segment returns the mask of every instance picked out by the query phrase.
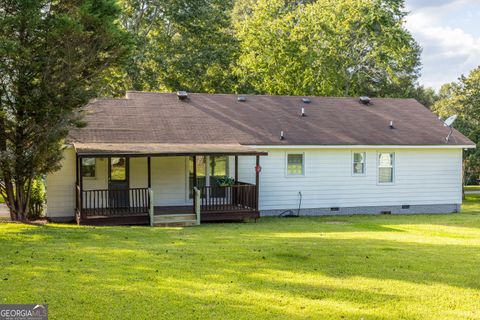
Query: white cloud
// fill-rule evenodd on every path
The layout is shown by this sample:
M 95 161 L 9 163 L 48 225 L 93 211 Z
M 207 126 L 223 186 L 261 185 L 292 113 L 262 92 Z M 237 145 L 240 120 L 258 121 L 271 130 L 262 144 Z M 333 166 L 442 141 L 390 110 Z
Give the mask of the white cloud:
M 442 84 L 456 80 L 461 74 L 465 74 L 480 64 L 480 35 L 476 35 L 468 30 L 467 16 L 470 16 L 475 30 L 478 23 L 476 19 L 480 18 L 480 11 L 472 13 L 472 4 L 479 5 L 479 1 L 465 0 L 444 0 L 440 1 L 428 0 L 417 1 L 411 0 L 407 7 L 411 12 L 406 21 L 406 27 L 410 30 L 417 41 L 423 48 L 422 59 L 423 65 L 422 76 L 420 82 L 425 85 L 439 89 Z
M 407 8 L 425 8 L 427 7 L 440 8 L 448 6 L 450 7 L 468 4 L 474 4 L 479 1 L 477 0 L 411 0 L 407 1 Z

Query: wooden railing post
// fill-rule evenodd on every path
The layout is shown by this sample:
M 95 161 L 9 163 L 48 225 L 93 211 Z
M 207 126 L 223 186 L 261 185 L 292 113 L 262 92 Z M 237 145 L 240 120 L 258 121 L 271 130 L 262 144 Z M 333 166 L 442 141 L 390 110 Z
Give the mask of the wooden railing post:
M 83 158 L 79 156 L 78 158 L 79 164 L 78 162 L 79 170 L 79 174 L 78 179 L 79 177 L 79 184 L 78 182 L 80 192 L 80 196 L 79 200 L 80 206 L 79 204 L 80 211 L 80 215 L 81 219 L 85 219 L 86 218 L 85 213 L 83 209 L 83 168 L 82 161 Z
M 258 212 L 259 208 L 259 184 L 260 180 L 259 176 L 261 168 L 260 165 L 260 157 L 258 154 L 256 157 L 256 165 L 255 172 L 256 170 L 255 187 L 255 208 Z
M 75 200 L 76 204 L 75 209 L 75 213 L 77 224 L 80 224 L 81 222 L 81 217 L 82 219 L 81 213 L 82 209 L 81 208 L 81 198 L 80 193 L 81 191 L 79 185 L 75 185 Z
M 194 187 L 194 207 L 196 218 L 196 224 L 199 225 L 200 225 L 200 204 L 201 199 L 200 198 L 200 190 L 196 187 Z
M 148 192 L 149 208 L 150 226 L 154 227 L 154 206 L 153 191 L 150 187 L 148 190 Z

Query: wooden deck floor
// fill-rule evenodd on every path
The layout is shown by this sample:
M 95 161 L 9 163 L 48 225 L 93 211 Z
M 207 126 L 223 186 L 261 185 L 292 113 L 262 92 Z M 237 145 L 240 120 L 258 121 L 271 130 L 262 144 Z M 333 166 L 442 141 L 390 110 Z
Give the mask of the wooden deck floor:
M 135 214 L 124 214 L 104 216 L 99 215 L 95 216 L 90 215 L 87 219 L 83 219 L 81 224 L 90 225 L 147 225 L 151 222 L 148 213 L 137 213 Z M 239 207 L 239 208 L 230 209 L 225 211 L 211 212 L 205 211 L 201 213 L 201 222 L 227 221 L 242 221 L 246 219 L 255 219 L 259 218 L 259 212 L 244 208 Z M 154 215 L 188 214 L 193 214 L 193 206 L 156 206 L 154 209 Z

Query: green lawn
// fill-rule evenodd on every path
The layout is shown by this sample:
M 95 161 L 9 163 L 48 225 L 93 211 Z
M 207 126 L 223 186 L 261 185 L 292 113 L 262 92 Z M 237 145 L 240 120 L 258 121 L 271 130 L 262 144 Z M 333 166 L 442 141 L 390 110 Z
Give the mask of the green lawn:
M 0 303 L 48 303 L 51 319 L 334 319 L 480 319 L 480 195 L 469 196 L 463 214 L 443 215 L 328 217 L 306 218 L 264 218 L 257 223 L 229 224 L 206 224 L 199 227 L 165 229 L 144 227 L 80 227 L 73 225 L 51 224 L 42 227 L 17 224 L 0 224 Z
M 465 191 L 480 191 L 480 185 L 468 185 L 470 186 L 465 186 Z

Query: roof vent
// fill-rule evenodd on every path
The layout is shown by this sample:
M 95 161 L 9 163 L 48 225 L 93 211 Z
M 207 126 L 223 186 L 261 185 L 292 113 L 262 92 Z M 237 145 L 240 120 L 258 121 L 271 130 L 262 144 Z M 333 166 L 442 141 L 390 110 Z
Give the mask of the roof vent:
M 305 112 L 305 108 L 302 107 L 301 110 L 301 116 L 304 117 L 306 116 Z
M 184 100 L 188 98 L 188 95 L 186 91 L 178 91 L 177 94 L 179 100 Z
M 284 140 L 285 139 L 284 136 L 284 131 L 281 131 L 280 136 L 280 140 Z
M 367 96 L 361 96 L 359 100 L 360 102 L 361 103 L 365 105 L 368 105 L 371 101 L 371 99 Z
M 238 96 L 237 99 L 237 101 L 241 102 L 245 102 L 246 101 L 246 97 L 244 96 Z
M 307 104 L 311 103 L 311 100 L 308 98 L 302 98 L 303 103 Z
M 393 121 L 390 121 L 389 125 L 390 129 L 395 129 Z

